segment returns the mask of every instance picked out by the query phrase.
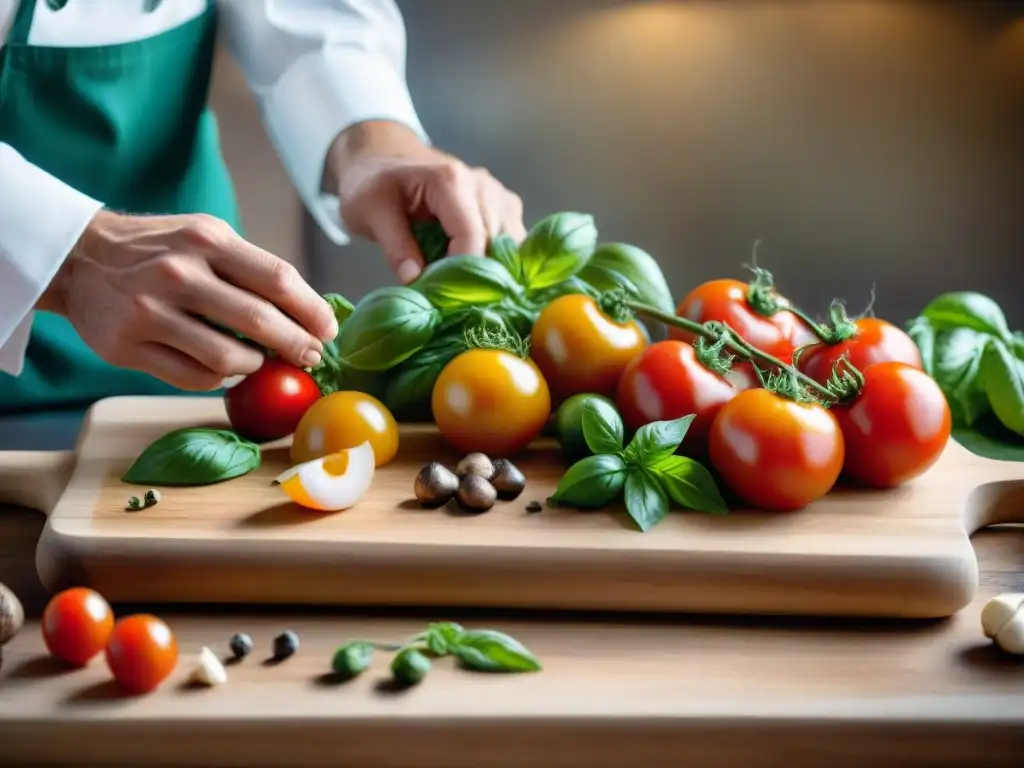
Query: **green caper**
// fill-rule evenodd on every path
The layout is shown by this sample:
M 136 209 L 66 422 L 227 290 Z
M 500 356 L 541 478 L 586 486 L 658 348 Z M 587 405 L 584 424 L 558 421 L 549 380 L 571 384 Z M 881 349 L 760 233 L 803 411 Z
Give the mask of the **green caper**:
M 497 491 L 489 481 L 480 476 L 470 474 L 463 477 L 460 482 L 457 495 L 459 504 L 463 509 L 480 512 L 489 510 L 493 505 L 497 497 Z
M 494 474 L 490 481 L 496 490 L 498 497 L 504 500 L 511 500 L 517 498 L 525 488 L 526 480 L 522 472 L 511 461 L 502 458 L 494 461 Z
M 142 509 L 143 505 L 142 501 L 136 496 L 131 496 L 128 501 L 128 510 L 138 510 Z
M 332 668 L 334 672 L 346 678 L 354 677 L 367 669 L 371 663 L 373 652 L 373 644 L 366 641 L 353 641 L 340 646 L 336 651 L 332 659 Z
M 459 484 L 458 477 L 442 464 L 438 462 L 431 462 L 421 469 L 414 482 L 414 491 L 417 498 L 424 507 L 439 507 L 445 504 L 456 494 Z
M 391 665 L 391 672 L 396 682 L 404 686 L 409 686 L 417 684 L 423 680 L 431 668 L 431 663 L 427 657 L 417 649 L 412 647 L 407 647 L 398 652 L 393 659 Z

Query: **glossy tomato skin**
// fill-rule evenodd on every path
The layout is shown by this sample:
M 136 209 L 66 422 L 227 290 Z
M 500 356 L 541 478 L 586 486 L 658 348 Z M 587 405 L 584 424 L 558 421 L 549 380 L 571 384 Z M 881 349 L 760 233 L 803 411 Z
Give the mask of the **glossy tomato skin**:
M 158 687 L 173 671 L 178 662 L 178 648 L 176 638 L 168 625 L 157 617 L 146 614 L 140 614 L 122 618 L 117 622 L 106 649 L 107 663 L 116 681 L 129 692 L 136 694 L 148 693 Z
M 694 347 L 678 340 L 666 340 L 654 343 L 631 360 L 620 380 L 616 395 L 616 403 L 627 427 L 633 432 L 649 422 L 674 419 L 693 414 L 694 418 L 678 452 L 693 456 L 706 455 L 709 428 L 720 409 L 740 391 L 728 378 L 709 369 L 698 361 Z
M 439 430 L 449 443 L 464 453 L 480 451 L 494 458 L 512 455 L 526 447 L 543 429 L 551 413 L 551 397 L 548 385 L 535 362 L 501 350 L 475 348 L 463 352 L 447 364 L 436 381 L 432 393 L 432 413 Z
M 832 409 L 841 427 L 846 448 L 844 476 L 860 484 L 881 488 L 896 487 L 922 474 L 934 465 L 947 445 L 951 431 L 951 413 L 947 401 L 937 383 L 926 373 L 911 365 L 898 362 L 887 362 L 870 366 L 863 371 L 865 384 L 852 404 L 836 406 Z
M 845 452 L 843 438 L 838 421 L 829 411 L 817 404 L 796 403 L 764 389 L 751 389 L 740 393 L 721 408 L 711 427 L 710 438 L 710 456 L 712 463 L 732 491 L 744 502 L 756 508 L 775 511 L 796 511 L 823 496 L 833 487 L 842 470 Z
M 612 397 L 624 369 L 631 359 L 647 345 L 647 339 L 634 319 L 624 324 L 617 323 L 604 314 L 593 298 L 580 294 L 568 294 L 554 300 L 541 311 L 531 331 L 531 357 L 547 381 L 556 401 L 580 393 L 593 393 Z
M 819 342 L 801 352 L 797 362 L 800 370 L 823 385 L 831 377 L 834 366 L 844 354 L 852 366 L 863 372 L 868 366 L 885 362 L 900 362 L 922 370 L 923 364 L 919 349 L 910 336 L 897 326 L 875 317 L 865 317 L 856 321 L 857 331 L 853 337 L 837 344 L 828 345 Z
M 719 279 L 704 283 L 689 293 L 677 307 L 676 315 L 701 324 L 712 320 L 725 323 L 742 338 L 762 351 L 788 363 L 796 346 L 812 343 L 817 339 L 813 332 L 802 320 L 784 309 L 768 317 L 758 314 L 747 302 L 748 285 L 736 279 Z M 671 338 L 694 344 L 696 340 L 690 332 L 679 328 L 671 327 L 668 332 Z
M 338 391 L 322 397 L 307 410 L 294 432 L 290 456 L 293 464 L 304 463 L 335 452 L 356 447 L 367 440 L 374 449 L 375 466 L 380 467 L 390 462 L 397 453 L 399 445 L 399 429 L 394 416 L 380 400 L 366 393 L 355 391 Z
M 45 645 L 53 656 L 75 666 L 84 666 L 105 648 L 113 630 L 115 622 L 113 611 L 105 599 L 95 591 L 85 588 L 71 588 L 53 596 L 44 611 L 42 619 L 42 631 Z
M 305 412 L 321 398 L 321 391 L 310 374 L 275 357 L 267 356 L 261 368 L 225 392 L 224 399 L 228 418 L 233 430 L 243 437 L 256 442 L 267 442 L 285 437 L 293 433 Z

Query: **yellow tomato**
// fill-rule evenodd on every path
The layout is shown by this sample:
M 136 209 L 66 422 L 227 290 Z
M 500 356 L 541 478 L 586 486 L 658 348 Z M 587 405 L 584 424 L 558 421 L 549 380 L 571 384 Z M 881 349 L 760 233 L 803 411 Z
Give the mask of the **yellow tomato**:
M 365 393 L 354 391 L 339 391 L 320 398 L 307 410 L 295 430 L 291 450 L 292 464 L 301 464 L 348 449 L 353 449 L 367 441 L 373 449 L 376 467 L 380 467 L 391 461 L 397 453 L 399 442 L 398 426 L 392 414 L 379 400 Z
M 524 448 L 541 432 L 550 415 L 551 401 L 548 385 L 535 362 L 501 350 L 477 348 L 463 352 L 446 365 L 435 383 L 432 393 L 432 408 L 434 419 L 441 433 L 454 447 L 465 453 L 480 451 L 496 457 L 511 455 Z
M 541 311 L 531 333 L 531 355 L 558 399 L 585 392 L 613 397 L 620 377 L 630 360 L 647 346 L 647 340 L 639 325 L 633 319 L 626 323 L 617 323 L 602 312 L 598 304 L 590 297 L 580 294 L 568 294 L 554 300 Z

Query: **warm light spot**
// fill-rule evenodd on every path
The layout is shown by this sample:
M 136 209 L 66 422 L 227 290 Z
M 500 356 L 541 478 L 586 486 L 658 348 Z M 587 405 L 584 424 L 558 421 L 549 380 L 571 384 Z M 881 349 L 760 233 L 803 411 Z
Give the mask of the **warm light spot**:
M 172 639 L 169 627 L 161 622 L 147 622 L 147 630 L 154 641 L 161 647 L 166 647 L 170 645 Z
M 568 351 L 565 341 L 560 332 L 556 327 L 548 328 L 544 341 L 549 355 L 557 367 L 560 368 L 568 361 Z
M 513 385 L 520 392 L 528 395 L 536 393 L 541 385 L 536 371 L 524 360 L 511 354 L 503 353 L 498 356 L 498 361 L 511 375 Z
M 932 438 L 939 432 L 945 417 L 946 404 L 940 390 L 936 387 L 922 387 L 917 394 L 920 399 L 921 408 L 908 409 L 910 430 L 918 440 L 927 440 Z M 902 378 L 909 378 L 914 375 L 925 376 L 921 371 L 902 371 Z
M 450 384 L 445 392 L 445 400 L 447 405 L 453 412 L 462 417 L 467 417 L 472 407 L 472 397 L 469 391 L 461 384 Z
M 627 349 L 636 345 L 636 330 L 632 325 L 616 323 L 604 314 L 597 305 L 587 301 L 584 305 L 584 312 L 588 318 L 598 329 L 601 336 L 617 349 Z
M 356 409 L 365 421 L 373 430 L 379 434 L 386 432 L 388 424 L 384 414 L 376 404 L 368 401 L 362 400 L 356 404 Z
M 657 421 L 663 419 L 663 405 L 659 393 L 653 386 L 648 376 L 641 372 L 633 378 L 634 400 L 646 421 Z
M 95 621 L 102 621 L 109 615 L 109 608 L 106 602 L 99 596 L 95 594 L 90 594 L 86 597 L 85 604 L 85 608 L 87 612 Z
M 756 439 L 746 431 L 736 426 L 731 418 L 725 417 L 721 425 L 721 431 L 726 444 L 730 446 L 742 463 L 749 466 L 753 466 L 757 463 L 759 455 L 759 449 Z

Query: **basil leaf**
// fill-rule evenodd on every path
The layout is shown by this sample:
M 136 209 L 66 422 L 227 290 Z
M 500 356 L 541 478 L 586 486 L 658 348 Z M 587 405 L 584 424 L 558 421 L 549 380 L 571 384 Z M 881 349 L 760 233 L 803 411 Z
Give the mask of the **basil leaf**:
M 519 254 L 522 267 L 522 282 L 532 290 L 547 288 L 565 280 L 572 276 L 582 267 L 596 247 L 597 231 L 593 217 L 588 214 L 568 212 L 550 215 L 538 221 L 530 231 L 520 247 Z
M 991 344 L 1002 344 L 989 335 L 966 328 L 957 328 L 936 334 L 933 355 L 931 374 L 943 391 L 950 406 L 953 418 L 958 423 L 970 426 L 982 415 L 991 411 L 981 368 L 986 348 Z
M 587 457 L 573 464 L 562 478 L 551 499 L 559 503 L 579 508 L 601 508 L 616 498 L 626 481 L 627 467 L 622 459 L 614 455 L 596 455 Z
M 502 265 L 517 283 L 521 283 L 523 277 L 518 245 L 510 235 L 502 233 L 491 240 L 488 246 L 488 256 Z
M 351 302 L 341 295 L 336 293 L 326 293 L 323 298 L 331 307 L 339 327 L 341 327 L 354 310 L 354 306 Z
M 976 455 L 998 460 L 1024 462 L 1024 439 L 1004 427 L 992 413 L 981 419 L 970 428 L 957 427 L 952 430 L 952 438 Z
M 447 253 L 450 243 L 450 239 L 437 219 L 422 221 L 416 221 L 411 224 L 412 232 L 426 264 L 430 264 L 443 258 Z
M 354 369 L 364 371 L 381 371 L 389 369 L 413 355 L 430 340 L 441 321 L 441 314 L 422 294 L 408 287 L 391 286 L 373 290 L 360 302 L 341 328 L 338 338 L 338 355 L 341 362 Z
M 167 433 L 149 445 L 136 460 L 122 478 L 123 482 L 132 484 L 162 486 L 197 486 L 213 484 L 242 476 L 259 467 L 261 460 L 260 447 L 228 430 L 197 428 L 184 428 Z
M 601 292 L 577 276 L 573 276 L 550 287 L 530 292 L 530 298 L 537 306 L 542 308 L 561 296 L 572 294 L 581 294 L 596 299 L 600 298 Z
M 438 656 L 444 656 L 450 653 L 463 631 L 462 625 L 452 622 L 439 622 L 430 624 L 424 634 L 424 641 L 430 652 Z
M 591 452 L 595 454 L 618 454 L 623 451 L 624 427 L 621 417 L 616 409 L 607 402 L 593 398 L 586 402 L 582 414 L 582 425 L 585 441 Z
M 667 456 L 674 454 L 685 436 L 695 416 L 691 414 L 677 419 L 651 422 L 638 429 L 625 452 L 625 458 L 629 461 L 637 462 L 642 466 L 648 466 Z
M 577 275 L 601 292 L 621 288 L 632 294 L 640 301 L 674 315 L 676 307 L 670 289 L 657 261 L 645 251 L 635 246 L 621 243 L 600 244 Z
M 528 672 L 542 669 L 542 665 L 535 655 L 519 641 L 506 634 L 493 630 L 470 630 L 460 633 L 451 649 L 452 654 L 467 668 L 482 672 Z
M 382 399 L 385 405 L 397 419 L 404 421 L 432 421 L 431 400 L 434 385 L 441 372 L 448 363 L 468 348 L 465 336 L 461 329 L 456 328 L 436 336 L 421 349 L 395 369 Z
M 1001 341 L 992 339 L 987 346 L 981 366 L 985 390 L 990 405 L 997 418 L 1006 428 L 1019 435 L 1024 435 L 1024 362 L 1015 357 Z
M 721 514 L 729 511 L 727 506 L 709 470 L 697 461 L 691 458 L 678 455 L 668 455 L 649 466 L 649 472 L 657 480 L 667 492 L 672 501 L 682 507 L 704 512 Z
M 922 357 L 924 371 L 930 375 L 934 375 L 934 355 L 936 331 L 928 319 L 921 315 L 912 319 L 906 326 L 907 332 L 918 348 Z
M 642 469 L 637 469 L 630 472 L 625 483 L 625 504 L 627 512 L 643 532 L 647 532 L 659 523 L 668 514 L 668 500 L 665 491 L 655 478 Z
M 929 303 L 921 313 L 937 330 L 951 330 L 955 328 L 967 328 L 992 335 L 1003 340 L 1009 340 L 1012 336 L 1009 330 L 1004 313 L 996 302 L 987 296 L 974 292 L 965 291 L 942 294 Z
M 518 292 L 522 289 L 505 267 L 496 260 L 470 255 L 460 255 L 449 257 L 428 266 L 420 276 L 410 287 L 421 293 L 436 307 L 446 312 L 476 305 L 492 304 Z

